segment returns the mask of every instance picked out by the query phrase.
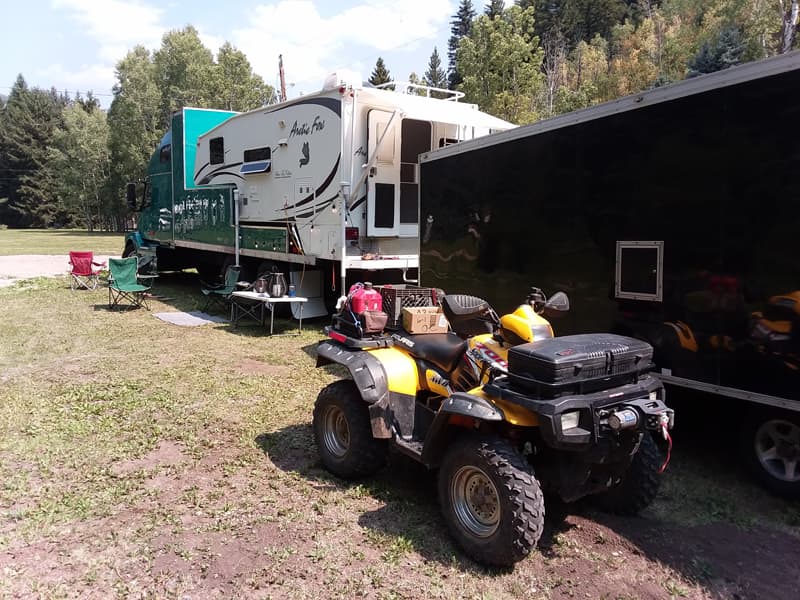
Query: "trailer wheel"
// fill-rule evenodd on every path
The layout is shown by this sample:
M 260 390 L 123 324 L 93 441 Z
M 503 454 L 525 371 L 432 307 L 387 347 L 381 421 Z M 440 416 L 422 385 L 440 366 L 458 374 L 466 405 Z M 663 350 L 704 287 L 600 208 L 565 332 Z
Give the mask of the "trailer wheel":
M 616 514 L 627 515 L 637 514 L 651 503 L 657 495 L 660 484 L 660 476 L 658 472 L 661 465 L 661 455 L 650 433 L 645 433 L 635 454 L 630 465 L 620 481 L 608 490 L 593 497 L 593 501 L 602 509 Z
M 363 477 L 373 474 L 384 464 L 387 452 L 386 440 L 376 439 L 372 435 L 367 405 L 363 400 L 352 380 L 341 380 L 324 387 L 316 399 L 313 415 L 313 429 L 317 447 L 324 466 L 335 475 L 348 479 Z
M 438 483 L 440 504 L 445 520 L 452 535 L 467 554 L 476 561 L 493 566 L 508 567 L 525 558 L 540 540 L 544 523 L 544 501 L 540 486 L 529 465 L 509 441 L 501 438 L 477 438 L 470 436 L 455 442 L 446 454 L 440 467 Z
M 776 412 L 757 415 L 744 428 L 742 442 L 743 458 L 750 468 L 767 488 L 780 495 L 795 498 L 800 497 L 800 417 L 789 413 Z

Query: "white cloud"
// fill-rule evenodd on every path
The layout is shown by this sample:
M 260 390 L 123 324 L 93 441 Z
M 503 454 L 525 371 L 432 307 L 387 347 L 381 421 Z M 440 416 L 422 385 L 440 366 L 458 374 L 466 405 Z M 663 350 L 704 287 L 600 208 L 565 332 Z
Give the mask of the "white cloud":
M 442 25 L 450 20 L 452 9 L 449 0 L 368 0 L 324 18 L 311 0 L 283 0 L 276 3 L 258 5 L 249 12 L 248 27 L 232 31 L 232 42 L 248 56 L 255 71 L 260 73 L 270 84 L 275 79 L 267 74 L 277 73 L 278 54 L 283 54 L 289 81 L 303 80 L 305 91 L 317 90 L 325 75 L 336 69 L 360 70 L 363 77 L 367 76 L 365 65 L 374 65 L 374 61 L 380 53 L 412 51 L 421 43 L 434 39 Z
M 61 91 L 66 90 L 73 94 L 78 90 L 85 96 L 87 91 L 94 91 L 104 106 L 108 106 L 110 102 L 108 95 L 114 83 L 114 67 L 100 64 L 84 65 L 76 69 L 67 69 L 60 63 L 56 63 L 37 70 L 34 74 L 33 80 L 48 81 L 48 86 L 52 86 Z
M 65 9 L 71 13 L 71 17 L 83 25 L 87 35 L 99 43 L 99 58 L 114 62 L 120 60 L 130 48 L 137 44 L 142 44 L 149 48 L 157 47 L 164 31 L 161 19 L 163 12 L 160 8 L 138 2 L 129 2 L 122 0 L 52 0 L 52 6 L 57 9 Z

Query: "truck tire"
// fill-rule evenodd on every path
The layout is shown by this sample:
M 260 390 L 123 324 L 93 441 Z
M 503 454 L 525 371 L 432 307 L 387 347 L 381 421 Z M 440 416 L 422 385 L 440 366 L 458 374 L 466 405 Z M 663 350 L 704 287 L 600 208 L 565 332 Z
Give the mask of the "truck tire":
M 635 515 L 649 505 L 657 495 L 660 484 L 661 477 L 658 472 L 662 461 L 658 448 L 650 433 L 645 433 L 640 443 L 639 447 L 622 479 L 607 491 L 596 495 L 592 498 L 595 504 L 602 509 L 619 515 Z
M 500 438 L 480 438 L 469 436 L 456 441 L 446 453 L 439 470 L 438 487 L 441 509 L 450 532 L 465 552 L 476 561 L 492 566 L 509 567 L 526 557 L 537 544 L 542 534 L 544 523 L 544 501 L 540 486 L 527 462 L 508 440 Z
M 372 434 L 367 404 L 363 400 L 352 380 L 339 380 L 325 387 L 318 395 L 313 412 L 313 428 L 316 444 L 323 464 L 330 472 L 342 478 L 353 479 L 371 475 L 381 468 L 385 462 L 387 451 L 386 441 L 374 438 Z
M 768 489 L 780 495 L 791 498 L 800 498 L 800 415 L 785 412 L 776 411 L 753 414 L 743 428 L 742 443 L 743 459 L 751 470 Z

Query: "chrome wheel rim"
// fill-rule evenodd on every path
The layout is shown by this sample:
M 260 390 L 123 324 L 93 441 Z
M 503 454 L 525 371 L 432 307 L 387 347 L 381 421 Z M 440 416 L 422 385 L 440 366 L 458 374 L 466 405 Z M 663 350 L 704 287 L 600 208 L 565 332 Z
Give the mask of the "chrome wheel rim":
M 342 409 L 337 406 L 328 406 L 325 412 L 324 419 L 324 431 L 323 440 L 326 450 L 331 454 L 337 458 L 342 458 L 348 451 L 350 444 L 350 432 L 346 417 Z
M 471 466 L 463 466 L 455 473 L 451 485 L 451 493 L 454 511 L 457 518 L 461 525 L 473 535 L 480 538 L 486 538 L 495 533 L 499 526 L 501 512 L 499 494 L 494 484 L 487 474 L 477 467 Z
M 762 467 L 774 478 L 782 481 L 794 483 L 800 482 L 800 426 L 785 420 L 771 420 L 762 424 L 756 432 L 754 442 L 756 455 Z

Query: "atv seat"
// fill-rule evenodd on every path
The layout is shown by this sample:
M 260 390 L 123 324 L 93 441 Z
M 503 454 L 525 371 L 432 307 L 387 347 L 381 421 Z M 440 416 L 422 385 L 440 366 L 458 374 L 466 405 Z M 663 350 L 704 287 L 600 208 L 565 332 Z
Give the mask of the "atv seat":
M 392 336 L 396 345 L 402 345 L 413 356 L 422 360 L 428 361 L 448 372 L 452 371 L 467 348 L 467 342 L 452 333 L 413 334 L 403 331 Z
M 449 323 L 452 330 L 461 337 L 465 338 L 486 333 L 493 333 L 499 322 L 499 318 L 487 301 L 475 296 L 460 294 L 447 294 L 442 299 L 442 306 L 443 312 Z

